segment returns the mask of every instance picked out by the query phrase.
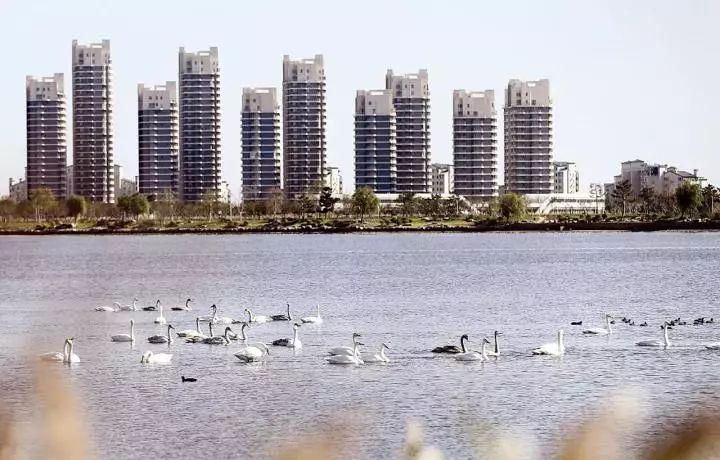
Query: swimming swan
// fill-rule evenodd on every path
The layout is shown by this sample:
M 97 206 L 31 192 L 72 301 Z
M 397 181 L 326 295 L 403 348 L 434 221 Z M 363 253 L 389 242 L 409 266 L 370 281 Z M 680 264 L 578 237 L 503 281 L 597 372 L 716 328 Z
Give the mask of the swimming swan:
M 316 315 L 314 316 L 310 316 L 301 318 L 302 323 L 309 323 L 320 324 L 324 321 L 320 315 L 320 306 L 321 305 L 317 304 L 316 309 Z
M 329 364 L 350 365 L 355 365 L 364 364 L 364 362 L 360 355 L 358 351 L 358 347 L 365 344 L 359 342 L 355 342 L 353 348 L 353 355 L 348 355 L 342 354 L 329 356 L 325 358 Z
M 202 341 L 204 344 L 215 345 L 226 345 L 230 343 L 230 340 L 228 334 L 233 331 L 229 326 L 225 328 L 224 335 L 220 336 L 213 336 L 213 327 L 211 322 L 209 325 L 211 333 L 210 337 L 206 338 Z
M 583 334 L 592 335 L 607 335 L 612 333 L 612 328 L 610 320 L 613 316 L 607 313 L 605 316 L 606 328 L 593 328 L 587 329 L 582 331 Z
M 298 330 L 301 326 L 301 324 L 295 323 L 293 326 L 293 339 L 286 338 L 278 339 L 272 342 L 272 345 L 277 346 L 283 346 L 298 349 L 302 348 L 302 344 L 299 338 Z
M 63 352 L 49 352 L 38 355 L 38 358 L 43 361 L 50 361 L 63 362 L 65 357 L 67 353 L 68 341 L 70 339 L 65 339 L 63 347 Z
M 112 307 L 108 306 L 100 306 L 95 308 L 94 310 L 98 312 L 115 312 L 119 310 L 120 306 L 121 305 L 117 302 L 113 302 L 113 306 Z
M 653 340 L 641 341 L 636 343 L 637 346 L 648 347 L 653 347 L 666 348 L 672 345 L 669 340 L 668 331 L 668 323 L 666 322 L 662 325 L 663 333 L 663 341 L 657 340 Z
M 171 307 L 171 310 L 176 311 L 191 311 L 190 302 L 192 302 L 192 299 L 188 298 L 187 299 L 184 307 L 179 306 Z
M 500 353 L 498 343 L 498 336 L 502 334 L 498 331 L 494 331 L 494 350 L 492 351 L 487 351 L 486 353 L 486 357 L 494 357 L 496 358 L 500 356 Z
M 268 321 L 268 317 L 263 315 L 255 315 L 249 308 L 245 308 L 245 312 L 247 312 L 249 317 L 249 323 L 262 324 L 266 323 Z
M 266 345 L 262 343 L 258 343 L 251 346 L 246 346 L 233 355 L 241 361 L 246 363 L 251 362 L 255 362 L 260 361 L 266 358 L 270 353 L 270 351 Z
M 119 306 L 117 311 L 137 311 L 138 309 L 137 305 L 136 304 L 138 300 L 137 298 L 134 298 L 132 304 L 130 305 Z
M 134 342 L 135 340 L 134 327 L 134 320 L 130 319 L 130 334 L 120 334 L 111 336 L 111 341 L 116 342 Z
M 561 328 L 557 334 L 557 341 L 545 344 L 538 348 L 532 350 L 532 355 L 544 355 L 559 356 L 563 356 L 565 352 L 565 348 L 563 338 L 564 332 Z
M 151 351 L 146 351 L 141 358 L 141 363 L 152 364 L 168 364 L 171 362 L 173 355 L 165 353 L 154 353 Z
M 141 309 L 144 311 L 156 311 L 159 309 L 160 303 L 160 299 L 156 300 L 156 304 L 154 306 L 150 306 L 144 307 Z
M 380 352 L 372 355 L 367 354 L 362 356 L 362 360 L 366 363 L 388 363 L 390 362 L 389 358 L 385 354 L 385 350 L 390 348 L 383 342 L 380 347 Z
M 485 353 L 486 353 L 485 349 L 486 345 L 490 343 L 486 338 L 483 338 L 482 348 L 482 352 L 472 351 L 468 351 L 465 345 L 465 341 L 469 340 L 468 336 L 469 335 L 465 334 L 461 336 L 461 341 L 462 353 L 456 355 L 455 359 L 459 361 L 482 361 L 486 358 Z
M 64 348 L 64 354 L 63 363 L 78 363 L 81 361 L 77 354 L 73 353 L 74 345 L 74 337 L 66 339 L 66 344 Z
M 291 321 L 292 317 L 290 311 L 290 305 L 288 301 L 287 306 L 287 315 L 279 314 L 281 315 L 271 315 L 272 322 L 273 321 Z
M 200 337 L 205 338 L 204 334 L 201 332 L 199 324 L 200 322 L 200 317 L 196 317 L 196 329 L 192 330 L 185 330 L 177 332 L 176 333 L 177 336 L 183 338 L 196 337 Z
M 164 335 L 158 335 L 152 336 L 147 339 L 149 343 L 156 344 L 161 344 L 165 343 L 172 344 L 173 340 L 171 333 L 170 334 L 171 329 L 174 330 L 174 327 L 168 323 L 167 328 L 167 335 L 163 336 Z
M 329 350 L 328 354 L 333 355 L 343 355 L 354 356 L 356 347 L 354 346 L 358 343 L 356 339 L 362 336 L 356 332 L 352 334 L 353 347 L 341 346 L 335 347 Z
M 155 324 L 166 324 L 167 322 L 164 316 L 163 315 L 163 306 L 161 305 L 159 305 L 159 315 L 154 321 Z

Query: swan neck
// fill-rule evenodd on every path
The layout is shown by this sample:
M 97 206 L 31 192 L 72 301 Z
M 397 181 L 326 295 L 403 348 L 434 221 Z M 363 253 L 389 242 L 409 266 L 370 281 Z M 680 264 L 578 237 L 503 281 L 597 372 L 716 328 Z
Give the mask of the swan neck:
M 668 329 L 666 325 L 664 328 L 664 344 L 666 347 L 670 344 L 669 343 Z
M 481 353 L 483 360 L 487 360 L 488 359 L 486 347 L 487 343 L 483 340 L 482 346 L 481 349 Z
M 134 322 L 131 322 L 130 327 L 130 337 L 133 342 L 135 340 L 134 327 Z
M 498 337 L 498 333 L 499 332 L 495 331 L 494 338 L 494 353 L 497 354 L 499 353 Z
M 461 348 L 463 353 L 465 353 L 467 352 L 465 344 L 466 337 L 465 339 L 464 335 L 462 338 L 461 336 Z

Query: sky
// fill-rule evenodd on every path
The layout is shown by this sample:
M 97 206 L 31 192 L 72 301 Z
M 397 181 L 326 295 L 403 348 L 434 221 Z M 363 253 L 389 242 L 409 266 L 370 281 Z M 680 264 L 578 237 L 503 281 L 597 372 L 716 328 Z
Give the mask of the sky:
M 509 79 L 550 79 L 554 116 L 555 159 L 577 162 L 583 191 L 593 182 L 610 182 L 623 161 L 637 159 L 696 170 L 715 184 L 720 183 L 720 92 L 712 88 L 720 73 L 720 4 L 717 0 L 680 2 L 672 0 L 545 1 L 517 0 L 511 2 L 406 0 L 349 2 L 333 0 L 277 1 L 175 1 L 0 0 L 0 41 L 4 43 L 0 80 L 0 195 L 7 193 L 8 179 L 25 175 L 25 75 L 48 76 L 61 71 L 67 75 L 69 164 L 72 156 L 71 102 L 71 40 L 87 43 L 110 39 L 114 80 L 115 162 L 123 166 L 125 178 L 137 175 L 137 83 L 158 84 L 177 79 L 178 47 L 193 51 L 219 46 L 221 72 L 222 174 L 235 196 L 240 190 L 241 165 L 240 146 L 241 95 L 243 86 L 281 86 L 283 54 L 299 59 L 324 53 L 327 82 L 327 163 L 341 168 L 346 191 L 353 190 L 353 116 L 355 90 L 383 88 L 385 71 L 391 67 L 397 74 L 412 73 L 423 67 L 429 70 L 432 111 L 432 162 L 452 162 L 452 90 L 495 90 L 499 124 L 499 177 L 502 184 L 502 92 Z

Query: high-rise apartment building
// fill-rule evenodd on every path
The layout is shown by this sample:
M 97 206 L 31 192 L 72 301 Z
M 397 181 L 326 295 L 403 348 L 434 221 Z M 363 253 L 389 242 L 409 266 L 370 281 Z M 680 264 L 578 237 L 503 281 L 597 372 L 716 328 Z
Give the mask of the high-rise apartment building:
M 431 166 L 431 191 L 432 195 L 446 196 L 450 194 L 454 193 L 454 167 L 452 164 L 434 163 Z
M 393 90 L 378 90 L 368 91 L 360 90 L 356 92 L 355 107 L 355 188 L 370 187 L 377 193 L 396 193 L 397 174 L 396 117 L 393 102 Z
M 310 192 L 314 192 L 322 186 L 326 162 L 326 79 L 322 54 L 310 59 L 292 60 L 286 54 L 283 60 L 283 162 L 284 176 L 283 185 L 286 195 L 290 198 L 295 198 Z
M 66 198 L 68 194 L 66 184 L 66 166 L 67 156 L 64 78 L 63 74 L 59 73 L 51 77 L 38 79 L 30 76 L 26 77 L 26 142 L 27 152 L 26 175 L 28 194 L 39 188 L 49 188 L 57 198 Z
M 221 176 L 220 107 L 220 81 L 218 48 L 212 47 L 208 50 L 194 53 L 186 52 L 182 46 L 179 50 L 179 132 L 180 138 L 179 161 L 179 187 L 181 199 L 188 202 L 199 202 L 208 191 L 219 197 Z
M 454 90 L 453 95 L 453 141 L 454 175 L 454 193 L 472 200 L 484 201 L 498 196 L 497 167 L 497 127 L 494 90 L 472 92 L 461 90 Z
M 111 203 L 114 199 L 113 157 L 112 100 L 112 79 L 110 45 L 109 40 L 104 40 L 100 43 L 81 45 L 74 39 L 72 47 L 73 135 L 74 186 L 75 193 L 91 201 Z
M 543 79 L 535 81 L 510 80 L 505 93 L 504 122 L 505 170 L 505 184 L 507 191 L 520 194 L 548 194 L 554 191 L 553 147 L 552 134 L 552 108 L 550 96 L 549 80 Z
M 177 86 L 175 82 L 169 81 L 163 86 L 148 87 L 138 84 L 138 157 L 139 165 L 138 188 L 140 193 L 154 199 L 170 194 L 177 197 L 178 191 L 178 157 L 179 153 L 178 132 L 178 115 Z
M 396 193 L 403 193 L 408 192 L 415 193 L 429 193 L 431 189 L 430 120 L 430 95 L 427 70 L 421 68 L 417 74 L 396 75 L 389 69 L 386 75 L 386 89 L 392 92 L 394 109 L 396 114 L 397 168 Z
M 280 128 L 280 111 L 275 88 L 243 88 L 242 128 L 242 192 L 244 201 L 269 199 L 281 188 L 281 151 Z

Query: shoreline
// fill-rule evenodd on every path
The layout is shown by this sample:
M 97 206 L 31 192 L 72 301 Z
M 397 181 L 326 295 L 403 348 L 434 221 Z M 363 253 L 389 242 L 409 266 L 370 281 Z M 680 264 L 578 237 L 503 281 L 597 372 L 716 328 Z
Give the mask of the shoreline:
M 668 231 L 720 231 L 720 221 L 707 221 L 703 222 L 693 221 L 659 221 L 655 222 L 583 222 L 561 223 L 524 223 L 485 225 L 463 225 L 391 226 L 369 226 L 355 225 L 344 227 L 335 227 L 327 225 L 279 228 L 245 228 L 241 227 L 221 228 L 203 228 L 199 227 L 179 228 L 162 228 L 158 227 L 140 228 L 99 228 L 73 229 L 0 229 L 0 236 L 41 235 L 132 235 L 215 234 L 339 234 L 362 233 L 489 233 L 514 232 L 565 232 L 580 231 L 645 232 Z

